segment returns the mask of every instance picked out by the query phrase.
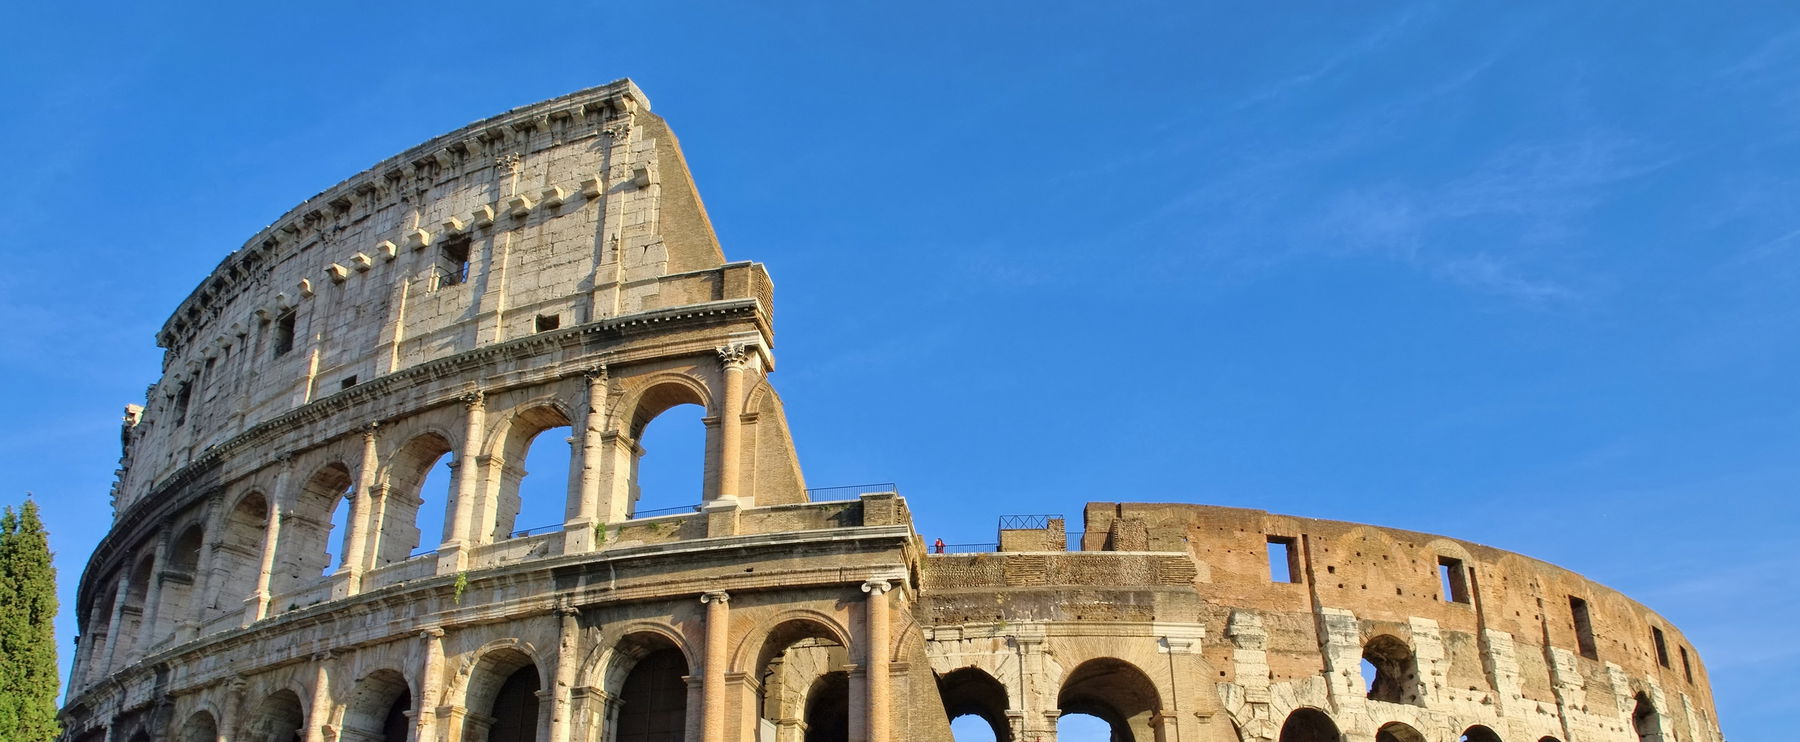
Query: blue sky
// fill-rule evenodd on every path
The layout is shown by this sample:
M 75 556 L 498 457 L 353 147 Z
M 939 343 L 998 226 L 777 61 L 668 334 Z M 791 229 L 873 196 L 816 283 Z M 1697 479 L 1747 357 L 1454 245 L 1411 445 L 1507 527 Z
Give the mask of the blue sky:
M 86 553 L 104 532 L 120 410 L 160 373 L 152 332 L 220 258 L 297 202 L 411 144 L 505 109 L 629 75 L 678 131 L 729 257 L 765 261 L 777 281 L 778 375 L 810 485 L 898 481 L 928 538 L 989 542 L 999 513 L 1079 512 L 1085 500 L 1170 500 L 1244 506 L 1444 533 L 1533 555 L 1579 571 L 1648 603 L 1686 630 L 1711 672 L 1726 733 L 1736 739 L 1775 738 L 1800 707 L 1799 646 L 1783 631 L 1800 606 L 1799 457 L 1800 298 L 1800 7 L 1774 3 L 1448 4 L 892 4 L 546 5 L 341 3 L 309 7 L 27 4 L 8 10 L 12 35 L 0 49 L 0 135 L 12 146 L 0 203 L 0 309 L 10 322 L 0 353 L 0 461 L 14 492 L 35 491 L 52 529 L 68 605 Z

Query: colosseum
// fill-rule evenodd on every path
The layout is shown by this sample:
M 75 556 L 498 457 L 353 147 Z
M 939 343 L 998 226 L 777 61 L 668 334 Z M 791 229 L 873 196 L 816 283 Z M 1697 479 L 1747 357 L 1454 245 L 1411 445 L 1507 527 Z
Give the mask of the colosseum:
M 1373 526 L 1202 505 L 1090 502 L 1077 540 L 1058 517 L 1002 518 L 993 548 L 948 554 L 920 538 L 898 491 L 808 490 L 774 387 L 773 283 L 763 264 L 725 259 L 671 130 L 629 80 L 501 113 L 421 144 L 303 202 L 223 259 L 162 325 L 163 375 L 126 414 L 112 528 L 88 562 L 78 593 L 80 636 L 62 719 L 70 742 L 705 742 L 946 741 L 972 720 L 1006 742 L 1054 742 L 1062 716 L 1097 716 L 1115 742 L 1561 742 L 1721 740 L 1704 666 L 1681 632 L 1648 608 L 1566 569 L 1462 540 Z M 638 512 L 639 436 L 658 414 L 688 403 L 705 409 L 704 490 L 677 513 Z M 520 528 L 521 488 L 534 438 L 569 431 L 563 521 L 548 529 Z M 440 461 L 449 464 L 443 492 L 423 486 Z

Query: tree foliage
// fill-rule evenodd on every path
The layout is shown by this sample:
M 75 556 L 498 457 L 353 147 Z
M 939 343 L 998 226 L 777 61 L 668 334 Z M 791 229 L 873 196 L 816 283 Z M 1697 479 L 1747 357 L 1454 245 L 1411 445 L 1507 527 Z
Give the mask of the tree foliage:
M 28 499 L 17 512 L 9 505 L 0 516 L 0 739 L 24 742 L 48 742 L 57 736 L 56 701 L 59 683 L 53 621 L 57 610 L 55 575 L 47 535 L 35 503 Z

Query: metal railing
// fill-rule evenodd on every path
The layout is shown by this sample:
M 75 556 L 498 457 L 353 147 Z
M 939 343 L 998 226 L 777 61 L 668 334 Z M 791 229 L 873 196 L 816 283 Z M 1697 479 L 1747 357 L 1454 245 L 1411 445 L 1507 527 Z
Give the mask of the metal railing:
M 541 526 L 518 530 L 511 533 L 508 538 L 516 538 L 563 530 L 565 526 L 562 522 L 551 525 Z
M 1026 514 L 1022 515 L 1003 515 L 999 517 L 999 529 L 1004 530 L 1036 530 L 1048 528 L 1050 519 L 1063 519 L 1063 514 Z
M 685 506 L 680 506 L 642 510 L 634 510 L 631 519 L 639 519 L 649 517 L 686 512 L 697 512 L 700 506 L 694 505 L 687 505 Z
M 957 544 L 945 544 L 940 547 L 934 544 L 928 547 L 929 553 L 948 554 L 994 552 L 998 550 L 998 543 L 961 543 Z
M 897 484 L 889 482 L 833 486 L 829 487 L 809 488 L 804 491 L 808 500 L 819 500 L 819 495 L 825 495 L 825 499 L 850 499 L 863 493 L 882 492 L 889 492 L 898 493 Z

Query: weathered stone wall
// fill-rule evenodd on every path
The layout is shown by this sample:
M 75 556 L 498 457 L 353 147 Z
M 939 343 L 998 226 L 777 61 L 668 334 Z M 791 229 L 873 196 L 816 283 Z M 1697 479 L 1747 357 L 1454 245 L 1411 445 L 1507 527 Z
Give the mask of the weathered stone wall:
M 772 284 L 761 264 L 725 261 L 673 136 L 633 84 L 623 81 L 511 111 L 437 138 L 307 200 L 226 259 L 162 328 L 166 374 L 128 414 L 114 525 L 88 562 L 75 606 L 82 631 L 63 717 L 69 741 L 474 742 L 499 737 L 567 742 L 610 742 L 626 723 L 691 742 L 949 740 L 951 718 L 976 713 L 1008 741 L 1053 742 L 1062 714 L 1096 714 L 1133 742 L 1276 741 L 1290 718 L 1336 727 L 1326 738 L 1452 740 L 1478 726 L 1509 740 L 1718 740 L 1704 665 L 1687 640 L 1658 615 L 1578 575 L 1510 553 L 1425 534 L 1206 506 L 1090 504 L 1080 550 L 1069 551 L 1061 518 L 1008 519 L 996 554 L 928 555 L 897 492 L 812 503 L 773 386 Z M 652 418 L 681 403 L 705 408 L 706 448 L 692 513 L 638 513 L 640 437 Z M 521 532 L 521 482 L 529 476 L 562 483 L 563 522 Z M 527 457 L 533 439 L 567 429 L 568 471 L 537 471 Z M 1270 573 L 1270 543 L 1290 548 L 1292 575 Z M 428 471 L 450 461 L 449 491 L 424 492 Z M 442 511 L 442 529 L 421 529 L 421 513 Z

